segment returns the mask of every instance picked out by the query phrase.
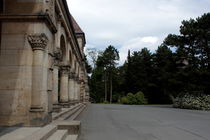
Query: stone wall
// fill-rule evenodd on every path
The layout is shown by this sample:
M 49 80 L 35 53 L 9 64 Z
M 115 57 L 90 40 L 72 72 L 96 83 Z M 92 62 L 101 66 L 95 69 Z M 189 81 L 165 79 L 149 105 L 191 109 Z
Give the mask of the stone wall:
M 77 35 L 74 30 L 75 29 L 71 21 L 69 12 L 66 7 L 67 5 L 65 0 L 54 0 L 50 1 L 46 0 L 7 0 L 4 4 L 3 11 L 0 15 L 1 30 L 0 31 L 0 112 L 0 126 L 11 126 L 19 124 L 27 126 L 39 126 L 50 123 L 54 107 L 68 107 L 74 103 L 81 102 L 81 94 L 82 96 L 82 101 L 84 101 L 83 97 L 86 92 L 83 86 L 88 84 L 84 80 L 87 77 L 85 68 L 83 64 L 84 58 L 83 50 L 85 42 L 78 41 Z

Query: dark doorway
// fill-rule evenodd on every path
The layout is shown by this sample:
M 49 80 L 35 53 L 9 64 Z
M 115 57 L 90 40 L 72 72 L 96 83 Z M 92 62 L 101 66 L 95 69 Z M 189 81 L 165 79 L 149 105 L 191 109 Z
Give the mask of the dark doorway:
M 3 13 L 4 9 L 4 0 L 0 0 L 0 13 Z

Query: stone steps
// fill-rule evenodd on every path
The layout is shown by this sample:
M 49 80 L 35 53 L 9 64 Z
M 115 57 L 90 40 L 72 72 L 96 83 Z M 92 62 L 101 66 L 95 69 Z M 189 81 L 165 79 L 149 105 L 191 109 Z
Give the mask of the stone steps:
M 48 138 L 53 134 L 56 132 L 57 128 L 57 126 L 55 125 L 46 125 L 46 126 L 41 128 L 37 131 L 33 133 L 33 134 L 22 139 L 23 140 L 47 140 L 47 138 Z
M 78 109 L 79 110 L 67 118 L 69 120 L 75 120 L 81 113 L 86 107 L 86 105 L 82 105 L 84 106 L 80 106 L 82 107 Z
M 67 136 L 66 140 L 77 140 L 78 139 L 78 135 L 71 135 Z
M 68 134 L 80 134 L 81 126 L 81 122 L 79 121 L 73 121 L 66 120 L 62 121 L 57 121 L 55 125 L 56 125 L 59 130 L 68 130 Z
M 76 119 L 77 116 L 83 111 L 86 106 L 87 105 L 81 104 L 78 105 L 73 107 L 69 109 L 59 113 L 59 114 L 54 116 L 53 120 L 56 122 L 57 121 L 68 120 L 72 120 Z M 66 113 L 63 113 L 64 112 Z
M 55 133 L 50 136 L 47 140 L 66 140 L 66 139 L 68 135 L 68 130 L 57 130 Z
M 20 140 L 28 136 L 29 136 L 40 129 L 39 127 L 20 127 L 22 128 L 18 127 L 8 127 L 10 128 L 5 128 L 4 131 L 0 132 L 2 133 L 0 137 L 0 140 Z
M 26 127 L 20 128 L 12 132 L 7 135 L 3 136 L 0 137 L 0 140 L 77 140 L 78 137 L 80 133 L 81 126 L 81 122 L 79 121 L 73 121 L 84 109 L 87 106 L 83 104 L 79 104 L 67 109 L 65 109 L 61 112 L 56 114 L 55 113 L 53 117 L 54 121 L 50 124 L 43 127 Z
M 81 104 L 77 104 L 69 108 L 63 108 L 61 112 L 57 113 L 53 113 L 52 115 L 52 119 L 55 120 L 59 119 L 61 117 L 66 114 L 70 112 L 76 108 L 80 106 L 81 106 Z

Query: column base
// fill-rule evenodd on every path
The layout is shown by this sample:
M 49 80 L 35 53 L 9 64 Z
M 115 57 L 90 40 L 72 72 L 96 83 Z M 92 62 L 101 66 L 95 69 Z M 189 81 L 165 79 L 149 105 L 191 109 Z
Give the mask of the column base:
M 44 111 L 43 107 L 31 107 L 29 111 L 32 112 L 44 112 Z
M 71 106 L 70 102 L 65 102 L 63 103 L 59 103 L 59 107 L 60 106 L 64 108 L 69 108 Z
M 70 104 L 73 105 L 77 104 L 77 101 L 75 100 L 70 100 Z
M 62 107 L 58 104 L 53 104 L 53 112 L 59 113 L 60 111 L 61 113 L 61 109 Z
M 52 120 L 52 114 L 45 111 L 43 107 L 31 107 L 29 111 L 30 111 L 29 118 L 29 123 L 25 125 L 27 126 L 31 126 L 38 127 L 43 126 L 50 123 Z
M 77 100 L 72 100 L 71 102 L 74 104 L 78 104 L 80 102 Z

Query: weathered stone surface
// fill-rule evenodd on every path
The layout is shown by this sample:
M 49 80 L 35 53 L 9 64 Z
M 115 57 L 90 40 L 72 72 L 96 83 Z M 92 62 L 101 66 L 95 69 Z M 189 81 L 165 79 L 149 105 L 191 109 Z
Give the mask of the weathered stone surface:
M 80 90 L 81 85 L 77 81 L 78 78 L 84 78 L 87 76 L 86 71 L 82 62 L 84 56 L 83 51 L 85 43 L 84 36 L 73 36 L 75 29 L 70 26 L 71 20 L 68 9 L 63 9 L 66 3 L 56 0 L 52 1 L 34 0 L 6 0 L 4 3 L 4 9 L 3 14 L 0 15 L 1 30 L 0 35 L 0 111 L 0 125 L 5 126 L 10 126 L 19 124 L 27 126 L 41 126 L 50 122 L 52 118 L 51 113 L 53 109 L 53 104 L 57 105 L 61 102 L 70 104 L 73 101 L 79 101 L 80 94 L 84 94 L 85 90 Z M 72 78 L 69 74 L 71 72 L 75 73 L 80 76 L 76 79 Z M 55 7 L 57 10 L 55 13 Z

